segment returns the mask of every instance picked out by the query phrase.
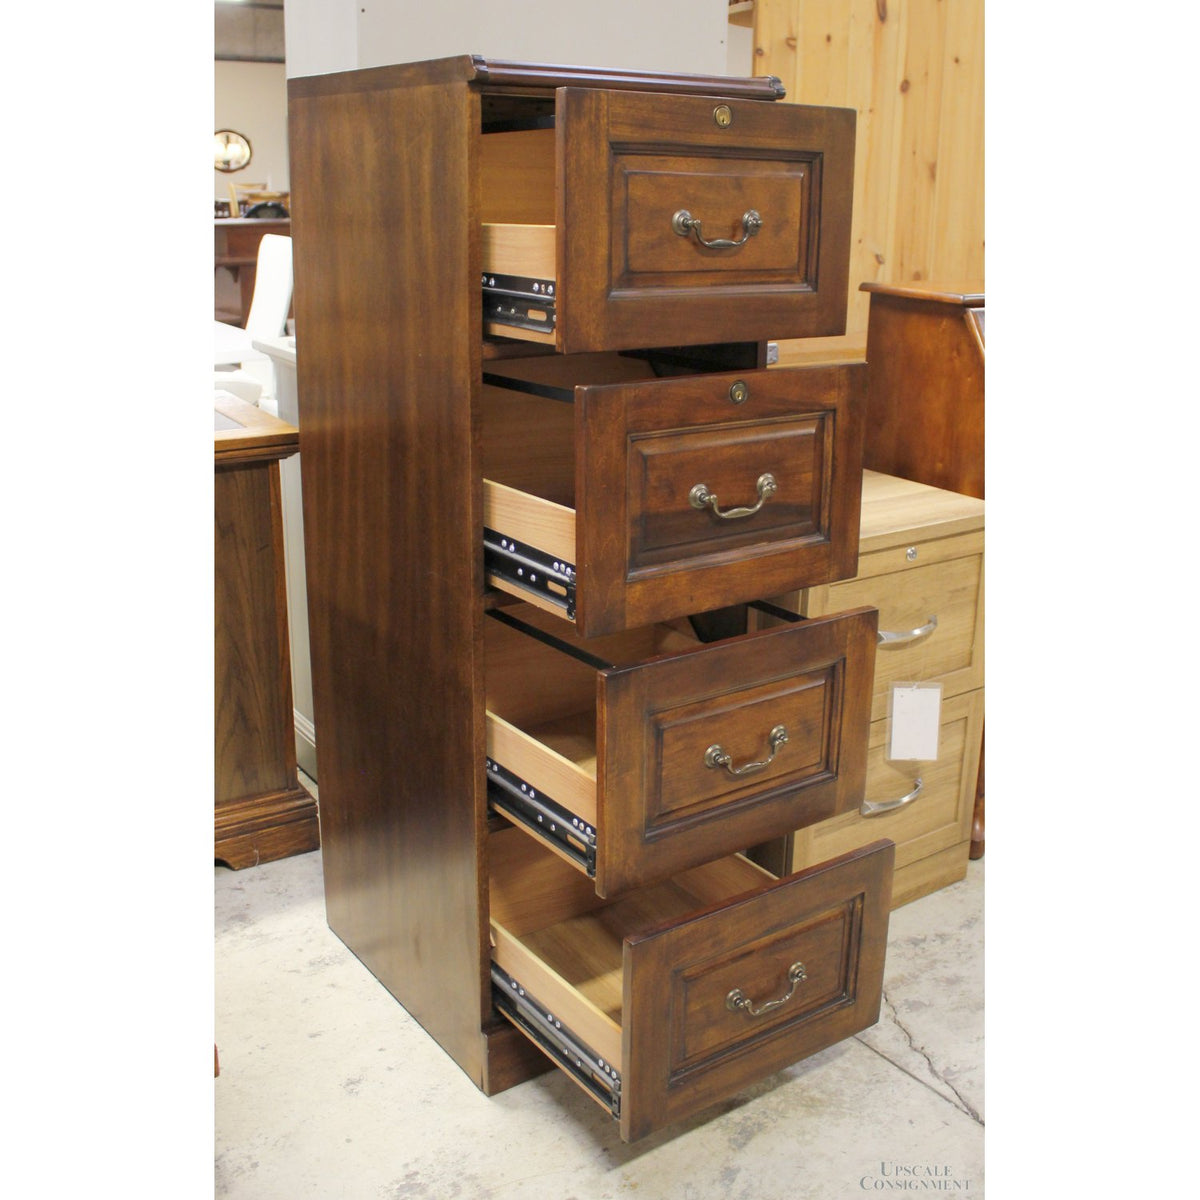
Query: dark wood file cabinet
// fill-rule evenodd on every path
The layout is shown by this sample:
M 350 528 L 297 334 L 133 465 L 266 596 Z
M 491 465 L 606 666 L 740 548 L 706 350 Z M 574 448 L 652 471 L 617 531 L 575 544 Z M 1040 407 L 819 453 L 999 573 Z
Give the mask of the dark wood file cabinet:
M 862 364 L 766 372 L 766 340 L 841 333 L 846 309 L 854 113 L 782 104 L 779 81 L 606 72 L 463 57 L 291 81 L 290 108 L 297 359 L 315 719 L 321 731 L 321 829 L 329 925 L 485 1093 L 496 1093 L 556 1063 L 609 1110 L 632 1141 L 876 1021 L 878 1014 L 895 847 L 885 839 L 779 880 L 739 853 L 748 846 L 858 807 L 864 791 L 877 613 L 868 606 L 809 620 L 775 608 L 772 628 L 757 628 L 746 613 L 764 597 L 852 577 L 857 569 L 866 383 Z

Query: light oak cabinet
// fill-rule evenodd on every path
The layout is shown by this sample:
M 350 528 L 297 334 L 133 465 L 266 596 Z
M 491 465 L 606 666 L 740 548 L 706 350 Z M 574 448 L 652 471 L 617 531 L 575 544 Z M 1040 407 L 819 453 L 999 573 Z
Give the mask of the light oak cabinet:
M 860 569 L 855 579 L 809 590 L 800 597 L 799 608 L 813 617 L 847 602 L 875 604 L 879 613 L 880 644 L 877 650 L 865 798 L 860 809 L 799 830 L 792 840 L 789 869 L 795 870 L 886 836 L 896 843 L 895 907 L 962 878 L 967 870 L 983 727 L 984 501 L 871 471 L 864 471 Z M 894 682 L 939 682 L 943 689 L 937 760 L 929 763 L 886 760 L 888 694 Z
M 878 613 L 853 602 L 808 621 L 760 598 L 849 579 L 858 565 L 865 371 L 861 364 L 766 372 L 765 339 L 837 332 L 845 315 L 854 113 L 780 105 L 777 81 L 604 72 L 459 58 L 290 81 L 298 385 L 315 718 L 321 732 L 321 833 L 329 925 L 488 1095 L 556 1065 L 611 1111 L 632 1141 L 873 1023 L 878 1015 L 895 854 L 886 837 L 778 879 L 741 854 L 747 846 L 858 808 L 865 796 Z M 746 613 L 762 611 L 779 624 L 755 629 Z

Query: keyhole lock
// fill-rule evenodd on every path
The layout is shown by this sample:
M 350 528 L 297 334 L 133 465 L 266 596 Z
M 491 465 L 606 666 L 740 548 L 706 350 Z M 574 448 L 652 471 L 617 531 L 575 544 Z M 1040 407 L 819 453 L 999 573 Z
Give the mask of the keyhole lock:
M 732 384 L 729 390 L 729 397 L 732 403 L 739 405 L 743 403 L 748 399 L 749 391 L 747 386 L 744 381 L 738 380 Z
M 733 116 L 731 108 L 725 104 L 721 104 L 714 109 L 713 118 L 716 125 L 721 128 L 727 128 L 732 124 Z

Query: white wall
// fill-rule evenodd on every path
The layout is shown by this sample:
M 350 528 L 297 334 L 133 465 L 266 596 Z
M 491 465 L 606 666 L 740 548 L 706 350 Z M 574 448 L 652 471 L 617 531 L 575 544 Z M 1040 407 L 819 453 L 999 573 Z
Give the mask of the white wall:
M 292 76 L 473 53 L 490 57 L 573 65 L 718 74 L 728 74 L 727 0 L 466 0 L 356 0 L 285 0 L 287 75 Z M 347 36 L 351 21 L 355 26 L 354 58 L 351 62 Z
M 229 181 L 264 183 L 277 190 L 288 190 L 290 185 L 287 145 L 287 121 L 286 70 L 284 64 L 217 61 L 215 67 L 214 109 L 215 129 L 232 129 L 245 135 L 251 143 L 252 159 L 247 167 L 232 173 L 214 172 L 214 197 L 220 199 L 229 199 Z
M 367 0 L 284 0 L 284 22 L 286 69 L 289 78 L 354 69 L 358 64 L 357 37 L 359 10 Z
M 727 65 L 725 74 L 748 77 L 754 75 L 754 32 L 752 28 L 744 26 L 728 25 L 727 32 Z
M 726 72 L 727 0 L 554 0 L 441 0 L 437 5 L 410 0 L 360 0 L 358 51 L 362 67 L 475 52 L 487 57 L 573 65 L 721 74 Z

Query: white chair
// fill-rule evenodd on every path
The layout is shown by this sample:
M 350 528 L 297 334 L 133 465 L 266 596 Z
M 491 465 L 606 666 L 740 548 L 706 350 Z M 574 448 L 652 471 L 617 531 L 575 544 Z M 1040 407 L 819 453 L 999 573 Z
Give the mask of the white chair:
M 290 236 L 267 234 L 261 238 L 258 250 L 254 291 L 244 330 L 248 339 L 280 337 L 285 331 L 293 290 L 292 246 Z M 255 354 L 240 365 L 236 373 L 250 377 L 261 385 L 261 399 L 269 399 L 274 397 L 274 364 L 267 356 Z M 217 371 L 217 375 L 233 375 L 234 372 Z M 217 387 L 223 386 L 218 378 Z
M 252 338 L 270 338 L 280 336 L 284 333 L 293 290 L 292 246 L 290 237 L 276 234 L 266 234 L 261 239 L 257 254 L 255 285 L 249 311 L 245 324 L 246 333 Z
M 262 382 L 244 369 L 214 371 L 215 391 L 229 393 L 250 404 L 259 405 L 264 389 Z

